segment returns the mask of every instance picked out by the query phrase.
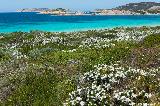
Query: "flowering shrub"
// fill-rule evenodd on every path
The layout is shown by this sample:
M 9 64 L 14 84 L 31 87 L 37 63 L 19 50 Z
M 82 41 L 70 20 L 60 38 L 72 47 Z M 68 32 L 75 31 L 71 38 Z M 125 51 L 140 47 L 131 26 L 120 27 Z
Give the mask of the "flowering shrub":
M 148 68 L 158 68 L 160 63 L 159 44 L 159 39 L 160 27 L 139 27 L 125 28 L 121 27 L 119 28 L 99 30 L 94 30 L 75 32 L 44 32 L 40 31 L 24 32 L 17 32 L 4 34 L 0 34 L 0 102 L 8 104 L 1 104 L 4 105 L 38 105 L 42 105 L 53 106 L 51 105 L 61 106 L 66 99 L 66 105 L 123 105 L 146 105 L 154 103 L 160 103 L 160 76 L 159 69 L 147 69 Z M 75 76 L 80 72 L 85 74 L 79 77 L 78 84 L 74 80 Z M 115 62 L 120 60 L 123 67 L 117 64 L 111 65 L 109 66 L 104 64 L 116 63 Z M 94 67 L 95 64 L 101 64 Z M 124 66 L 132 66 L 133 68 Z M 141 69 L 134 69 L 137 67 Z M 146 68 L 147 70 L 141 70 Z M 68 97 L 69 92 L 71 92 Z M 89 70 L 93 71 L 88 72 Z
M 138 104 L 148 104 L 149 100 L 150 99 L 152 95 L 149 93 L 147 93 L 143 90 L 141 91 L 137 94 L 136 88 L 131 89 L 122 91 L 115 91 L 113 94 L 113 98 L 114 104 L 121 105 L 128 105 L 132 106 Z M 136 103 L 139 102 L 141 103 Z
M 133 86 L 127 85 L 121 85 L 125 83 L 122 83 L 133 79 L 135 79 L 132 77 L 138 78 L 145 77 L 155 76 L 158 71 L 159 73 L 159 69 L 154 69 L 146 71 L 144 70 L 138 69 L 134 69 L 129 67 L 123 68 L 125 67 L 121 67 L 117 64 L 108 66 L 103 64 L 104 65 L 99 65 L 95 66 L 95 70 L 93 70 L 84 74 L 84 75 L 80 77 L 80 82 L 77 86 L 77 89 L 69 94 L 69 97 L 64 105 L 74 106 L 78 105 L 83 106 L 89 106 L 87 105 L 96 106 L 107 106 L 111 105 L 118 106 L 116 105 L 129 106 L 127 105 L 132 106 L 136 105 L 145 104 L 149 105 L 152 96 L 151 92 L 150 92 L 146 90 L 137 88 Z

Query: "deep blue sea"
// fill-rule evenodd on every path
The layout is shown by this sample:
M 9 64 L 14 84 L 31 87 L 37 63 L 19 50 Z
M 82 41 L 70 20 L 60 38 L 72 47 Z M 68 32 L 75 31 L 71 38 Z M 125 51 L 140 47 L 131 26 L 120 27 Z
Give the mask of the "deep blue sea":
M 101 29 L 108 28 L 121 27 L 134 26 L 132 27 L 141 26 L 155 26 L 160 25 L 160 15 L 149 15 L 129 16 L 121 16 L 123 15 L 115 16 L 91 16 L 58 16 L 48 15 L 33 13 L 20 13 L 16 12 L 14 13 L 0 13 L 0 32 L 8 32 L 23 31 L 27 32 L 33 30 L 51 31 L 54 32 L 62 32 L 79 31 L 91 29 Z

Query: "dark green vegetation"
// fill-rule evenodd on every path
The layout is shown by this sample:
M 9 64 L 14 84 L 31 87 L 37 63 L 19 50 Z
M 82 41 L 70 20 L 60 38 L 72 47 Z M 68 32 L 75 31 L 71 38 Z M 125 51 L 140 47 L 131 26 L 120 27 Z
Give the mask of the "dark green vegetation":
M 110 30 L 88 31 L 84 32 L 62 33 L 57 33 L 34 31 L 29 33 L 23 32 L 18 32 L 6 34 L 1 34 L 0 39 L 0 100 L 1 104 L 6 106 L 10 105 L 25 106 L 58 106 L 62 105 L 69 96 L 68 95 L 71 91 L 75 90 L 78 82 L 77 79 L 78 76 L 93 69 L 94 65 L 101 64 L 107 64 L 116 63 L 118 60 L 122 66 L 129 66 L 135 68 L 145 69 L 152 68 L 160 68 L 160 27 L 142 27 L 140 28 L 117 28 Z M 140 85 L 137 85 L 139 88 L 147 86 L 152 90 L 157 90 L 156 93 L 160 88 L 157 83 L 155 78 L 155 84 L 146 83 L 149 79 L 145 78 L 140 81 L 136 81 L 134 82 Z M 160 94 L 158 95 L 154 95 L 154 99 L 152 99 L 153 104 L 154 103 L 160 104 L 160 100 L 156 98 L 160 98 Z M 126 82 L 127 85 L 133 83 Z
M 155 14 L 156 13 L 160 13 L 159 9 L 160 7 L 160 3 L 152 2 L 142 2 L 138 3 L 131 3 L 121 6 L 120 6 L 115 9 L 124 10 L 128 10 L 139 13 L 144 14 L 147 12 L 150 13 Z

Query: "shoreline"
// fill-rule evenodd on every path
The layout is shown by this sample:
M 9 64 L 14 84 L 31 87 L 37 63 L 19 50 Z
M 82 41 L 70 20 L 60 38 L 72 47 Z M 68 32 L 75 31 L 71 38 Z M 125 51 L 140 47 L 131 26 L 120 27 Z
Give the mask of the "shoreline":
M 92 31 L 97 31 L 98 32 L 99 31 L 112 30 L 116 29 L 114 30 L 119 29 L 125 29 L 129 28 L 133 29 L 138 28 L 153 28 L 160 27 L 160 25 L 151 25 L 149 26 L 123 26 L 119 27 L 105 28 L 101 28 L 89 29 L 79 30 L 75 31 L 77 30 L 71 31 L 73 30 L 67 31 L 50 31 L 36 30 L 25 31 L 21 31 L 7 32 L 0 32 L 0 34 L 7 34 L 21 32 L 26 33 L 37 32 L 35 31 L 39 32 L 43 32 L 56 33 L 78 33 Z M 2 37 L 4 37 L 0 35 L 0 40 L 1 38 Z
M 155 16 L 160 15 L 160 14 L 103 14 L 93 15 L 89 14 L 75 15 L 57 15 L 51 14 L 47 13 L 49 14 L 38 12 L 24 12 L 15 11 L 11 12 L 0 12 L 0 14 L 3 13 L 34 13 L 44 15 L 58 16 L 148 16 L 152 15 Z

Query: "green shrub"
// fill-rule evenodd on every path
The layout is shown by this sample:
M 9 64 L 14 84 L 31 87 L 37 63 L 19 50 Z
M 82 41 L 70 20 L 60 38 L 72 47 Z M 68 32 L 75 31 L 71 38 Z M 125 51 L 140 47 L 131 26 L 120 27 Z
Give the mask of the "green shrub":
M 155 34 L 157 35 L 150 35 L 144 38 L 143 43 L 142 41 L 142 45 L 146 47 L 150 47 L 159 46 L 160 44 L 160 34 Z

